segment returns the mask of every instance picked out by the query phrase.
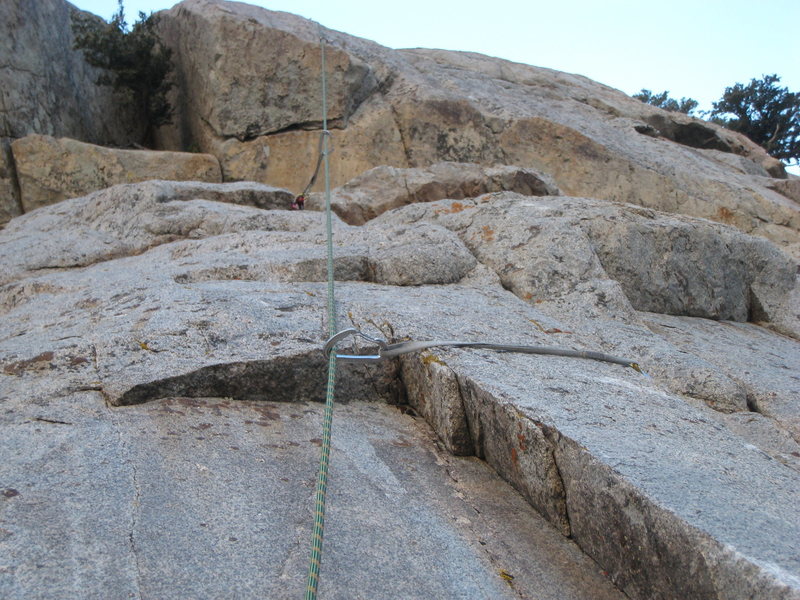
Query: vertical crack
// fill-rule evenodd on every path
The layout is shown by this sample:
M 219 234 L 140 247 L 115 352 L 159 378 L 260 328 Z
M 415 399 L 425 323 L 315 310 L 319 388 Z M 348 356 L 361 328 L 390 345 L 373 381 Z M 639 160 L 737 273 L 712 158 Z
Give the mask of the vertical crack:
M 405 133 L 403 129 L 400 125 L 399 116 L 396 107 L 392 104 L 390 104 L 390 108 L 394 122 L 400 136 L 401 142 L 406 160 L 406 166 L 410 168 L 413 164 L 412 157 L 412 153 L 407 141 Z
M 287 582 L 296 581 L 302 574 L 297 572 L 298 566 L 302 566 L 302 554 L 307 542 L 306 538 L 311 539 L 311 536 L 305 527 L 307 519 L 304 514 L 303 519 L 296 522 L 295 527 L 295 540 L 286 553 L 285 557 L 279 567 L 277 580 Z M 313 514 L 307 518 L 313 520 Z
M 748 390 L 745 396 L 746 404 L 748 411 L 756 413 L 763 414 L 754 395 Z
M 136 576 L 136 587 L 138 598 L 141 600 L 141 585 L 142 573 L 140 557 L 137 545 L 136 534 L 138 527 L 139 515 L 141 503 L 141 489 L 139 481 L 138 472 L 135 462 L 131 460 L 130 463 L 132 472 L 133 496 L 131 503 L 129 530 L 129 549 L 133 557 Z
M 118 443 L 124 462 L 130 466 L 130 473 L 132 489 L 132 496 L 129 506 L 130 514 L 127 540 L 128 548 L 135 574 L 135 596 L 138 600 L 142 600 L 142 568 L 136 536 L 139 524 L 139 517 L 141 502 L 141 489 L 137 466 L 130 454 L 130 450 L 126 442 L 120 425 L 112 408 L 108 407 L 111 417 L 111 422 L 117 435 Z
M 469 456 L 475 454 L 474 445 L 468 423 L 467 408 L 459 379 L 454 370 L 433 353 L 425 353 L 417 357 L 400 357 L 398 377 L 407 395 L 406 401 L 422 415 L 451 454 L 459 456 Z
M 405 204 L 410 204 L 418 202 L 416 193 L 412 192 L 410 188 L 409 188 L 407 175 L 404 172 L 403 178 L 403 182 L 406 193 L 406 200 Z
M 91 343 L 92 364 L 94 369 L 95 376 L 95 380 L 91 383 L 98 386 L 96 391 L 99 391 L 107 408 L 112 406 L 111 396 L 105 391 L 102 378 L 100 372 L 98 357 L 97 347 L 95 343 Z M 117 423 L 113 420 L 113 411 L 112 414 L 112 421 L 117 429 L 119 436 L 119 431 L 117 427 Z
M 568 495 L 568 490 L 559 463 L 559 447 L 561 435 L 550 430 L 545 432 L 546 437 L 552 446 L 551 456 L 557 478 L 563 494 L 564 508 L 563 515 L 566 528 L 564 535 L 572 540 L 573 532 L 570 515 L 570 503 Z M 552 439 L 554 437 L 557 439 Z
M 14 206 L 20 215 L 24 214 L 21 189 L 16 164 L 10 144 L 9 140 L 6 138 L 0 141 L 0 150 L 5 156 L 6 162 L 8 166 L 8 177 L 11 183 L 13 200 Z
M 471 452 L 465 452 L 464 456 L 479 456 L 479 449 L 476 445 L 476 438 L 473 434 L 473 429 L 475 426 L 472 422 L 468 408 L 462 382 L 462 378 L 457 375 L 453 369 L 449 367 L 456 382 L 458 394 L 464 417 L 465 438 L 472 449 Z

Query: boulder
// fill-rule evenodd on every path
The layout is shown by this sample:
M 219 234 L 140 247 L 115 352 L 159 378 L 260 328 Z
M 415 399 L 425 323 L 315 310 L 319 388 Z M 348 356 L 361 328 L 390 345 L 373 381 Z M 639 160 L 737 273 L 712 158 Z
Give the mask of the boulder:
M 139 184 L 122 184 L 20 216 L 8 225 L 7 236 L 1 241 L 4 268 L 0 282 L 9 282 L 36 271 L 86 266 L 118 257 L 139 253 L 164 243 L 251 229 L 303 231 L 319 226 L 319 216 L 312 213 L 299 213 L 290 219 L 286 211 L 268 212 L 256 209 L 286 208 L 294 198 L 290 192 L 256 183 L 213 184 L 197 182 L 149 181 Z M 40 232 L 43 238 L 35 243 L 31 238 L 30 231 Z M 237 205 L 221 210 L 218 202 Z
M 224 138 L 236 138 L 242 141 L 302 125 L 319 127 L 322 119 L 319 103 L 321 84 L 319 76 L 322 60 L 317 25 L 291 14 L 267 11 L 244 4 L 235 5 L 211 0 L 192 0 L 162 14 L 161 35 L 165 43 L 176 50 L 175 57 L 179 79 L 182 83 L 176 97 L 176 104 L 182 108 L 194 128 L 205 122 L 211 135 Z M 330 76 L 328 82 L 328 119 L 344 124 L 361 102 L 375 89 L 377 82 L 371 66 L 342 49 L 330 46 L 326 55 Z M 249 39 L 247 52 L 228 52 L 226 47 L 231 39 Z
M 776 191 L 794 201 L 800 206 L 800 177 L 794 176 L 787 179 L 770 179 L 764 181 L 764 185 Z
M 473 164 L 442 162 L 426 168 L 402 169 L 384 166 L 374 168 L 332 191 L 331 206 L 338 216 L 348 223 L 359 225 L 389 210 L 410 204 L 445 199 L 459 199 L 476 197 L 489 192 L 508 191 L 534 196 L 558 194 L 558 189 L 546 176 L 533 170 L 501 165 L 489 167 Z M 309 196 L 307 208 L 322 210 L 325 205 L 324 194 L 317 193 Z
M 108 86 L 98 86 L 95 82 L 102 72 L 86 64 L 81 50 L 74 49 L 74 36 L 70 25 L 72 12 L 89 15 L 63 0 L 44 0 L 33 2 L 10 0 L 0 4 L 0 54 L 3 58 L 0 71 L 0 137 L 20 138 L 32 133 L 68 137 L 99 144 L 125 145 L 139 140 L 142 127 L 126 116 L 127 101 Z
M 221 175 L 218 161 L 214 156 L 203 154 L 116 149 L 93 145 L 66 138 L 57 138 L 34 134 L 17 140 L 11 145 L 21 194 L 21 202 L 24 212 L 68 198 L 76 197 L 120 183 L 130 183 L 155 179 L 174 180 L 193 180 L 211 182 L 221 182 Z

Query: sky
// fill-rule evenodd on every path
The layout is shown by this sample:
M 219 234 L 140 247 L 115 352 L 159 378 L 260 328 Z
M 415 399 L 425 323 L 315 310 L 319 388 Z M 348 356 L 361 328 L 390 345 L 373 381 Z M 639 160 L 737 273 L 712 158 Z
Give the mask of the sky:
M 713 101 L 720 99 L 727 87 L 774 73 L 781 77 L 781 85 L 796 93 L 800 90 L 800 0 L 678 0 L 654 2 L 649 0 L 458 0 L 410 0 L 379 9 L 375 0 L 253 0 L 247 3 L 289 12 L 317 21 L 326 27 L 373 40 L 391 48 L 420 47 L 472 51 L 537 66 L 580 74 L 633 95 L 644 88 L 657 92 L 668 90 L 673 98 L 690 97 L 699 101 L 701 110 L 709 110 Z M 126 0 L 125 8 L 129 23 L 135 20 L 139 10 L 147 13 L 172 7 L 172 0 Z M 109 20 L 117 8 L 117 0 L 70 0 L 77 6 Z

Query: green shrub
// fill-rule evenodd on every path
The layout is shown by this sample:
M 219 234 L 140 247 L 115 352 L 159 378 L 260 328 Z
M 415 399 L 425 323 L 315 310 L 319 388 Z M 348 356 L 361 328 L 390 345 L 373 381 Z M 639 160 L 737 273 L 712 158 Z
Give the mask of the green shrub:
M 698 105 L 696 100 L 689 98 L 681 98 L 679 101 L 669 97 L 669 92 L 665 91 L 658 94 L 653 94 L 650 90 L 642 89 L 640 93 L 633 95 L 633 97 L 645 103 L 650 104 L 671 112 L 679 112 L 691 115 Z
M 163 46 L 156 32 L 157 16 L 139 12 L 139 18 L 130 29 L 125 19 L 123 0 L 118 0 L 118 11 L 107 24 L 90 15 L 73 12 L 72 27 L 75 37 L 74 48 L 82 50 L 88 63 L 105 71 L 95 82 L 99 85 L 107 85 L 128 96 L 136 113 L 135 118 L 144 119 L 145 126 L 143 144 L 151 147 L 155 128 L 171 123 L 173 109 L 166 97 L 173 84 L 170 79 L 172 71 L 171 50 Z

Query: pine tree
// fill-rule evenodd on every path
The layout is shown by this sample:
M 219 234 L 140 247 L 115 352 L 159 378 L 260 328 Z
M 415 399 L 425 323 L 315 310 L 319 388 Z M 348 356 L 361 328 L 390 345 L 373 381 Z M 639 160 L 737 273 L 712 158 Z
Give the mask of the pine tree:
M 738 83 L 726 89 L 722 98 L 713 104 L 713 109 L 709 113 L 712 120 L 734 130 L 742 133 L 763 147 L 770 155 L 790 163 L 800 164 L 800 93 L 789 92 L 787 87 L 779 87 L 780 77 L 774 74 L 765 76 L 761 79 L 752 79 L 748 86 Z

